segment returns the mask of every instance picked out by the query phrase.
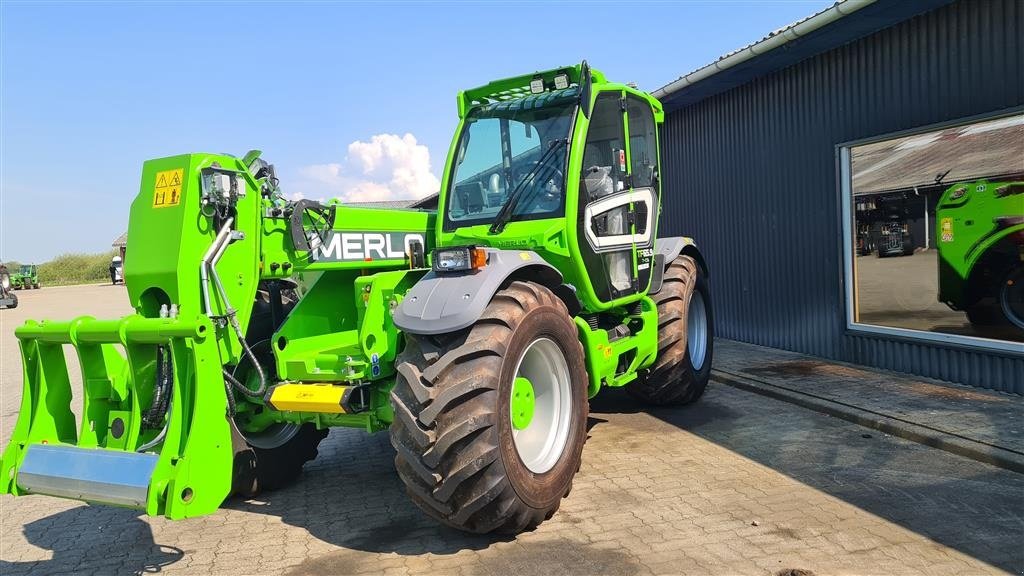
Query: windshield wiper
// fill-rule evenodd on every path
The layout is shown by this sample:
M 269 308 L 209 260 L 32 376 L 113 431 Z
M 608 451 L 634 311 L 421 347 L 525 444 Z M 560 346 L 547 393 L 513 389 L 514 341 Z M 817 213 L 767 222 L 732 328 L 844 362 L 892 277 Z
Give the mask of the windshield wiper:
M 552 153 L 562 145 L 568 143 L 566 138 L 552 140 L 549 147 L 536 162 L 533 167 L 520 181 L 498 213 L 489 230 L 491 234 L 496 234 L 502 232 L 507 224 L 514 214 L 515 209 L 526 189 L 526 184 L 543 168 L 545 168 L 549 160 L 555 157 Z

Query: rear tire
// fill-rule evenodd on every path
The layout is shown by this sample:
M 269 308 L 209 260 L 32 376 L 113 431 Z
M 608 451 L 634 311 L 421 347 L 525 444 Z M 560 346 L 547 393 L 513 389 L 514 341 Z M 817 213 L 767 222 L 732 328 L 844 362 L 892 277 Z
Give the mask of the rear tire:
M 710 292 L 704 273 L 692 257 L 680 255 L 666 269 L 661 290 L 652 296 L 657 305 L 659 322 L 657 359 L 647 372 L 642 374 L 626 387 L 628 393 L 646 403 L 654 405 L 684 405 L 697 401 L 705 391 L 710 375 L 713 352 L 714 326 Z
M 414 503 L 426 513 L 450 527 L 476 533 L 516 533 L 533 528 L 554 514 L 569 490 L 580 465 L 588 415 L 587 376 L 577 330 L 563 302 L 542 285 L 516 281 L 495 295 L 479 320 L 468 329 L 442 336 L 405 334 L 407 345 L 397 360 L 398 374 L 391 396 L 395 415 L 390 431 L 397 471 Z M 529 418 L 512 421 L 513 397 L 523 379 L 529 380 L 536 391 Z M 527 438 L 541 438 L 534 447 Z

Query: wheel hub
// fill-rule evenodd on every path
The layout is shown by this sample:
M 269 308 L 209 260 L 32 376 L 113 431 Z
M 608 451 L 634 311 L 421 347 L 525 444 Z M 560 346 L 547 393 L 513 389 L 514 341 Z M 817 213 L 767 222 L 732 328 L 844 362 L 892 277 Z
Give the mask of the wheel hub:
M 524 430 L 529 426 L 533 418 L 535 393 L 531 383 L 526 377 L 517 377 L 514 382 L 513 387 L 511 405 L 511 416 L 514 430 Z
M 699 371 L 703 366 L 707 350 L 707 331 L 708 327 L 707 316 L 703 295 L 695 290 L 692 294 L 687 313 L 687 345 L 690 358 L 693 368 Z

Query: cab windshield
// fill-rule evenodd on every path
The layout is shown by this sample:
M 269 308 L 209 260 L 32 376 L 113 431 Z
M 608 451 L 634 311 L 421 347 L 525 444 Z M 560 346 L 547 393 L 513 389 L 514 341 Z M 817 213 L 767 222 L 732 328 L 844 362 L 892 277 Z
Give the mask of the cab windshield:
M 27 275 L 31 275 L 32 273 L 32 266 L 28 265 L 22 265 L 20 270 L 21 274 Z
M 513 195 L 517 196 L 509 220 L 518 220 L 555 217 L 565 212 L 565 176 L 569 136 L 577 107 L 576 92 L 574 88 L 528 97 L 517 101 L 496 103 L 471 111 L 465 120 L 459 140 L 446 195 L 445 230 L 452 230 L 458 227 L 492 222 Z

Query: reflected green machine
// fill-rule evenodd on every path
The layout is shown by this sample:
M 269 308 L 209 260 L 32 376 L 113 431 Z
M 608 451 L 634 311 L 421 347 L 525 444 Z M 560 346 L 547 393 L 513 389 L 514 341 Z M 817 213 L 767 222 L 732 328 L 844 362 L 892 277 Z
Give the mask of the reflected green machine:
M 939 300 L 954 309 L 965 311 L 971 323 L 977 326 L 1008 325 L 1024 334 L 1024 181 L 1017 179 L 983 180 L 952 185 L 943 192 L 936 209 L 936 244 L 939 256 Z
M 143 165 L 140 190 L 132 205 L 128 236 L 133 251 L 123 273 L 134 314 L 121 319 L 30 320 L 16 330 L 22 354 L 24 387 L 19 417 L 0 464 L 0 493 L 43 494 L 129 507 L 175 519 L 210 514 L 233 493 L 245 496 L 284 485 L 298 476 L 332 426 L 389 432 L 398 474 L 418 507 L 445 524 L 473 532 L 516 532 L 536 526 L 555 512 L 580 466 L 589 399 L 603 387 L 621 387 L 649 404 L 686 404 L 699 399 L 706 385 L 712 362 L 713 320 L 706 262 L 691 239 L 657 237 L 662 193 L 657 134 L 664 117 L 660 103 L 642 90 L 612 82 L 583 63 L 488 83 L 457 95 L 459 124 L 448 155 L 436 210 L 362 208 L 335 202 L 287 201 L 271 166 L 255 150 L 242 157 L 198 153 L 151 160 Z M 72 350 L 80 364 L 80 379 L 70 376 L 64 350 Z

